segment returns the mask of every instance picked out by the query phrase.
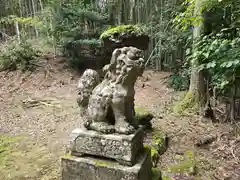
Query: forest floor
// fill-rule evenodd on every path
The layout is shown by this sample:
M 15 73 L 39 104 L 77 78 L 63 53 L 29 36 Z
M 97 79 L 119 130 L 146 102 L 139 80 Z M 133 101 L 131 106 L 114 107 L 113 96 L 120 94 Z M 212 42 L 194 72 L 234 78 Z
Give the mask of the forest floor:
M 42 60 L 37 70 L 31 73 L 29 72 L 22 73 L 18 72 L 0 72 L 0 179 L 3 180 L 56 180 L 60 179 L 60 158 L 64 153 L 68 135 L 73 129 L 81 126 L 83 121 L 80 116 L 78 107 L 76 101 L 77 94 L 76 87 L 80 74 L 65 68 L 61 58 L 53 59 L 50 54 Z M 147 109 L 154 114 L 153 125 L 154 131 L 166 132 L 170 139 L 168 150 L 161 156 L 157 166 L 171 177 L 175 172 L 167 172 L 174 164 L 178 167 L 174 168 L 181 171 L 181 177 L 174 177 L 179 180 L 188 179 L 198 179 L 202 180 L 217 179 L 221 180 L 225 179 L 236 180 L 240 180 L 240 145 L 239 130 L 236 125 L 213 123 L 207 119 L 203 119 L 198 116 L 189 115 L 181 116 L 174 114 L 171 108 L 173 103 L 181 97 L 182 93 L 176 92 L 171 89 L 167 88 L 165 83 L 169 74 L 164 72 L 155 72 L 146 70 L 144 74 L 144 78 L 140 78 L 136 84 L 136 93 L 135 102 L 136 106 Z M 203 147 L 197 147 L 196 144 L 201 138 L 210 135 L 216 136 L 216 140 L 212 143 Z M 187 153 L 194 156 L 189 166 L 189 162 L 184 160 L 183 156 Z M 186 173 L 192 167 L 197 172 Z

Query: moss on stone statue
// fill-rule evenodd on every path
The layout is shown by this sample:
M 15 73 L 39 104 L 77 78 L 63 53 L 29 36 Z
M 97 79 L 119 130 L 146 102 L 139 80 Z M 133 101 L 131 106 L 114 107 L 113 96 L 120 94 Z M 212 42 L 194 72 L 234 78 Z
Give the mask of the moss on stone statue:
M 137 35 L 145 34 L 144 33 L 144 31 L 139 27 L 135 25 L 122 25 L 112 28 L 109 29 L 105 31 L 101 34 L 100 39 L 107 38 L 105 37 L 110 37 L 117 34 L 126 33 L 133 33 Z
M 166 134 L 162 132 L 158 131 L 154 131 L 156 132 L 153 132 L 152 139 L 151 143 L 148 144 L 144 144 L 144 147 L 150 149 L 151 151 L 151 158 L 153 167 L 156 167 L 160 156 L 161 155 L 167 150 L 168 142 L 168 138 Z
M 71 158 L 72 157 L 71 153 L 67 153 L 63 155 L 62 158 Z
M 160 154 L 160 155 L 164 153 L 166 150 L 166 145 L 164 137 L 155 137 L 157 138 L 152 141 L 152 146 L 156 148 L 158 150 L 158 154 Z
M 153 132 L 152 139 L 153 139 L 152 142 L 152 146 L 156 148 L 158 150 L 158 154 L 161 155 L 167 150 L 168 146 L 168 138 L 166 134 L 160 131 L 156 131 L 158 132 Z
M 152 158 L 158 154 L 157 148 L 156 150 L 154 147 L 153 147 L 149 145 L 145 144 L 144 143 L 144 148 L 146 148 L 150 150 L 151 152 L 151 156 Z
M 112 162 L 101 160 L 95 160 L 95 165 L 98 166 L 102 166 L 107 167 L 112 166 L 115 164 Z

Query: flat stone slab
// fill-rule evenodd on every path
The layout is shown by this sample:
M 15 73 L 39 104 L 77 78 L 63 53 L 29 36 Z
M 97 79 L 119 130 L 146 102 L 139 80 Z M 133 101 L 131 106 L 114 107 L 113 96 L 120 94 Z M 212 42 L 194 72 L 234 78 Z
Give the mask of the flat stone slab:
M 151 159 L 151 153 L 147 148 L 144 153 L 140 156 L 137 162 L 134 166 L 130 167 L 121 165 L 118 162 L 110 160 L 102 160 L 97 158 L 91 157 L 84 157 L 68 156 L 62 157 L 61 166 L 62 164 L 62 180 L 150 180 L 152 175 L 152 171 L 151 170 L 152 166 Z
M 144 132 L 142 128 L 139 128 L 135 133 L 131 135 L 113 134 L 103 134 L 95 131 L 91 131 L 86 129 L 76 129 L 71 133 L 70 138 L 70 148 L 71 154 L 77 156 L 85 154 L 87 155 L 91 155 L 109 158 L 116 160 L 122 164 L 131 166 L 135 164 L 137 156 L 142 149 L 143 151 L 143 146 Z

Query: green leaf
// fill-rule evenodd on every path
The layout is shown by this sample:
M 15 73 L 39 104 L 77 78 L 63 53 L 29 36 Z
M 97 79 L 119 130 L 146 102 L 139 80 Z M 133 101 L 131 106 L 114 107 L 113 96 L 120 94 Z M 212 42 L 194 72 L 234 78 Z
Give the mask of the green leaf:
M 205 58 L 209 58 L 210 52 L 209 51 L 205 53 L 203 53 L 203 54 Z
M 187 56 L 191 54 L 191 49 L 189 48 L 187 49 L 186 50 L 186 54 Z
M 216 61 L 213 61 L 211 62 L 206 65 L 207 69 L 213 68 L 216 67 Z

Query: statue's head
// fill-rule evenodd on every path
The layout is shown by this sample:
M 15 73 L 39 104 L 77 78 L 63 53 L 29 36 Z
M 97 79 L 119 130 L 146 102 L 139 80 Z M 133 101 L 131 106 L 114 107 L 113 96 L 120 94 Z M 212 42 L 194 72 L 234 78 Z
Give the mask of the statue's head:
M 144 62 L 143 55 L 143 51 L 135 47 L 124 47 L 123 49 L 122 47 L 122 51 L 126 56 L 126 58 L 124 58 L 124 62 L 127 67 L 129 71 L 134 71 L 134 74 L 135 72 L 137 76 L 141 76 L 143 72 L 144 68 Z
M 143 72 L 144 68 L 144 63 L 143 54 L 142 50 L 138 49 L 134 47 L 122 47 L 124 48 L 119 48 L 114 50 L 111 61 L 109 65 L 105 66 L 104 70 L 107 72 L 107 78 L 112 80 L 113 81 L 117 81 L 117 83 L 120 83 L 127 79 L 131 79 L 133 81 L 139 76 L 141 76 Z

